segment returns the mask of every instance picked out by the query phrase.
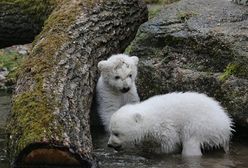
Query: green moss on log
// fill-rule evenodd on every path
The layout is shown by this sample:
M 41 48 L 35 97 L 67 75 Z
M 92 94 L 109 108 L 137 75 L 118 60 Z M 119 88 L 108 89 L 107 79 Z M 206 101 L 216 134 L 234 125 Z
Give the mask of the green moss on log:
M 15 120 L 11 120 L 17 123 L 10 123 L 9 127 L 11 127 L 11 135 L 18 136 L 20 133 L 21 135 L 17 145 L 13 150 L 17 152 L 25 148 L 24 147 L 28 144 L 35 142 L 44 141 L 44 138 L 53 136 L 58 138 L 61 134 L 60 128 L 53 128 L 51 121 L 55 120 L 54 119 L 54 115 L 52 113 L 54 109 L 55 103 L 53 99 L 46 96 L 42 93 L 41 84 L 42 80 L 36 88 L 32 90 L 16 96 L 13 100 L 14 102 L 12 109 L 12 114 Z M 18 124 L 19 127 L 15 128 L 15 125 Z
M 11 152 L 14 156 L 20 152 L 27 145 L 34 142 L 44 141 L 46 137 L 62 137 L 62 125 L 56 125 L 56 128 L 52 128 L 51 123 L 54 119 L 55 115 L 53 113 L 58 104 L 55 100 L 55 95 L 46 92 L 43 87 L 44 81 L 47 76 L 48 72 L 51 72 L 53 67 L 57 63 L 55 59 L 56 54 L 61 48 L 65 44 L 70 42 L 68 31 L 69 27 L 75 22 L 77 17 L 82 13 L 82 5 L 80 2 L 72 3 L 68 0 L 64 0 L 51 14 L 46 21 L 42 32 L 38 35 L 33 43 L 33 48 L 30 55 L 24 60 L 23 64 L 19 67 L 17 73 L 19 77 L 22 74 L 29 74 L 35 82 L 34 86 L 30 90 L 19 93 L 13 100 L 12 113 L 13 117 L 8 127 L 15 140 L 19 140 L 15 149 Z M 14 124 L 19 124 L 19 126 L 15 128 Z M 21 128 L 21 130 L 17 130 L 16 128 Z
M 54 56 L 57 51 L 68 41 L 69 43 L 69 36 L 67 31 L 70 25 L 75 21 L 78 14 L 82 9 L 82 5 L 73 3 L 70 3 L 70 1 L 66 0 L 67 1 L 62 3 L 63 5 L 55 9 L 45 22 L 44 27 L 42 32 L 38 35 L 33 43 L 33 49 L 31 55 L 24 62 L 20 69 L 19 74 L 26 73 L 24 72 L 29 71 L 40 76 L 43 72 L 48 72 L 51 67 L 55 64 Z

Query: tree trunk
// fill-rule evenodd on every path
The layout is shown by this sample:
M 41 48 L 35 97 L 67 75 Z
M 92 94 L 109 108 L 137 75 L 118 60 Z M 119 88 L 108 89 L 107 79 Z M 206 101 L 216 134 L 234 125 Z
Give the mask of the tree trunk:
M 41 164 L 80 165 L 83 167 L 94 167 L 95 163 L 92 154 L 92 145 L 89 121 L 89 114 L 95 86 L 97 68 L 96 67 L 99 60 L 104 59 L 112 54 L 122 52 L 133 39 L 140 24 L 147 20 L 147 12 L 146 5 L 140 0 L 76 0 L 72 1 L 66 0 L 60 0 L 60 5 L 54 9 L 54 10 L 46 21 L 42 32 L 36 38 L 30 55 L 18 71 L 18 78 L 13 99 L 12 111 L 10 116 L 8 128 L 10 132 L 9 144 L 8 145 L 10 159 L 15 165 L 32 164 Z
M 7 47 L 16 44 L 24 44 L 32 42 L 34 38 L 42 29 L 43 24 L 45 19 L 47 19 L 53 8 L 57 5 L 55 0 L 40 0 L 36 1 L 32 0 L 0 0 L 0 48 Z

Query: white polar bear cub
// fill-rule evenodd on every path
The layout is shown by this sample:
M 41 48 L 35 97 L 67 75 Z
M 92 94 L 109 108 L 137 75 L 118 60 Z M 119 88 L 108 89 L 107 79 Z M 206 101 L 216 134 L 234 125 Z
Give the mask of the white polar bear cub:
M 163 95 L 155 96 L 143 102 L 132 105 L 127 105 L 121 108 L 115 113 L 113 115 L 110 122 L 110 137 L 107 145 L 116 149 L 117 150 L 128 148 L 133 145 L 152 144 L 154 145 L 151 150 L 155 152 L 170 153 L 178 151 L 178 147 L 182 146 L 182 155 L 187 156 L 197 156 L 202 155 L 201 148 L 223 147 L 226 152 L 229 150 L 229 144 L 232 128 L 232 121 L 224 111 L 217 101 L 203 94 L 191 92 L 184 93 L 171 93 Z
M 130 56 L 123 54 L 119 54 L 115 55 L 112 55 L 109 59 L 98 62 L 98 68 L 101 73 L 101 75 L 97 83 L 97 87 L 96 89 L 98 106 L 97 110 L 102 121 L 104 127 L 106 131 L 109 131 L 109 127 L 110 119 L 113 113 L 117 111 L 118 109 L 124 105 L 139 102 L 139 97 L 137 93 L 136 85 L 135 84 L 135 80 L 137 75 L 137 71 L 138 57 L 134 56 Z

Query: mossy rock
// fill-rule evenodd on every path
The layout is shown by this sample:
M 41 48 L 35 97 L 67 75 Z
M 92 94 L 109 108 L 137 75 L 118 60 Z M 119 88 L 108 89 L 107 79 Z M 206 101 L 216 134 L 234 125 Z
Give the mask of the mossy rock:
M 36 23 L 40 26 L 37 27 L 42 27 L 42 25 L 47 18 L 48 16 L 54 8 L 54 7 L 58 5 L 62 0 L 36 0 L 38 1 L 30 0 L 0 0 L 0 5 L 4 5 L 8 4 L 16 7 L 8 11 L 4 11 L 7 13 L 12 14 L 17 12 L 21 12 L 23 16 L 27 16 L 29 17 L 31 22 Z M 17 10 L 19 11 L 14 11 Z
M 247 69 L 248 61 L 248 33 L 244 33 L 242 26 L 246 26 L 243 16 L 247 14 L 246 8 L 235 5 L 225 0 L 214 1 L 210 0 L 200 0 L 195 3 L 190 0 L 181 0 L 162 9 L 156 17 L 141 26 L 135 39 L 127 50 L 128 53 L 139 56 L 140 60 L 139 74 L 137 83 L 141 99 L 146 99 L 154 95 L 177 91 L 193 91 L 202 92 L 217 99 L 227 110 L 234 119 L 237 125 L 248 128 L 248 67 Z M 205 7 L 210 10 L 205 12 Z M 225 12 L 228 11 L 228 17 Z

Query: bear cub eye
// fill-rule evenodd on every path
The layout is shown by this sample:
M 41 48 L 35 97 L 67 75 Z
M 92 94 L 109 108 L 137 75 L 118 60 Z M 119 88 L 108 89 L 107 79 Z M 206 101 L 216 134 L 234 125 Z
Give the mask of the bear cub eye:
M 115 76 L 115 80 L 121 79 L 120 78 L 120 76 Z
M 132 74 L 129 74 L 129 78 L 132 78 Z
M 117 133 L 113 133 L 114 136 L 118 137 L 120 135 Z

